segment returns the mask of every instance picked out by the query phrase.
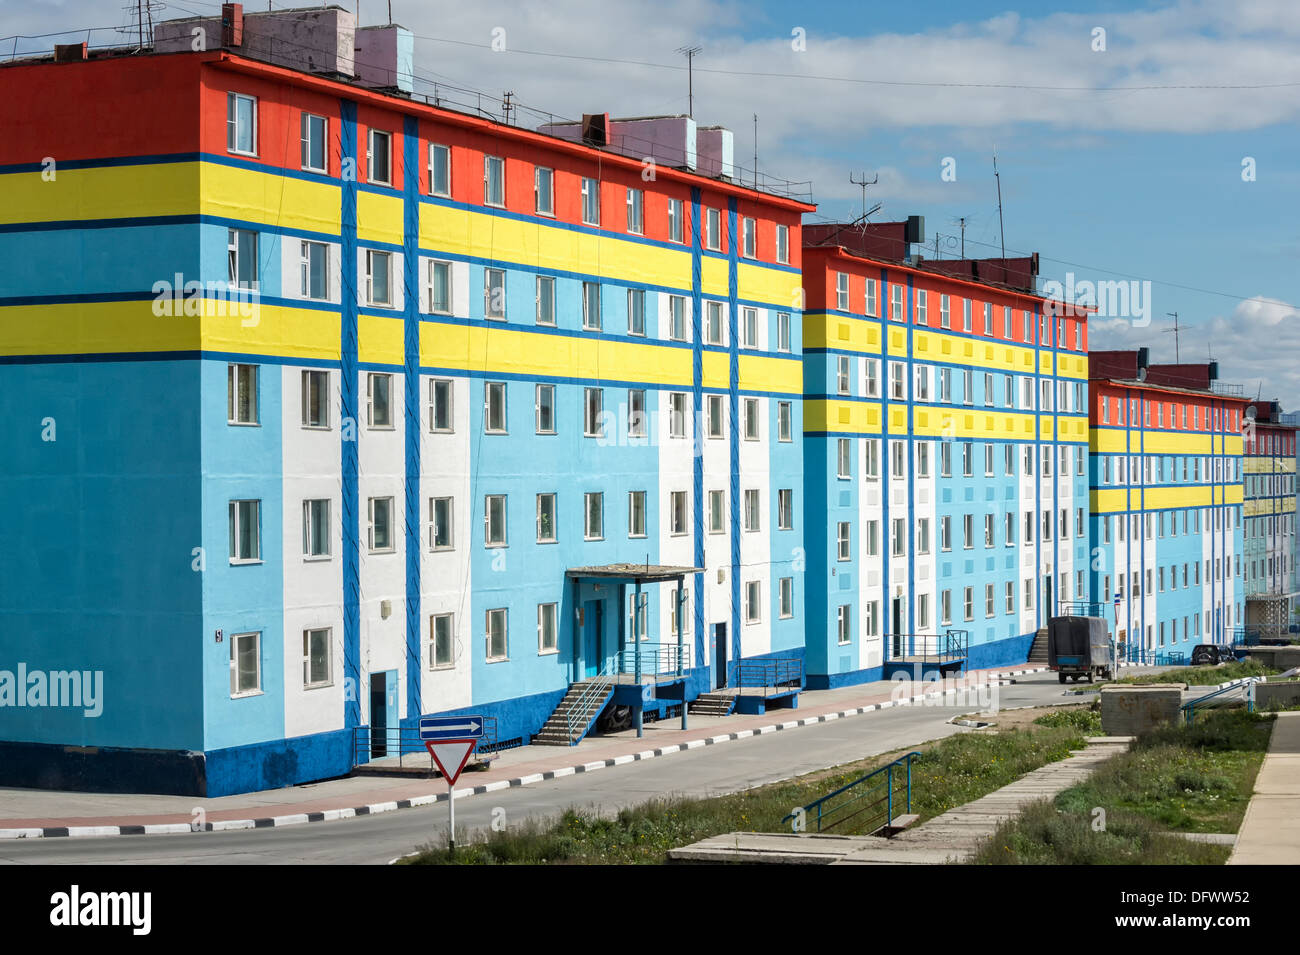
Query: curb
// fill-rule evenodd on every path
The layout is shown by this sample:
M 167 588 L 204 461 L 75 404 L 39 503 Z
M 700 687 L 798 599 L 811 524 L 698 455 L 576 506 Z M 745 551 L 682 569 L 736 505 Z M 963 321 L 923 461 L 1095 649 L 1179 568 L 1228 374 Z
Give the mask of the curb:
M 445 802 L 449 795 L 444 792 L 369 805 L 304 813 L 211 822 L 200 824 L 175 823 L 111 826 L 76 826 L 0 829 L 0 839 L 73 838 L 143 835 L 162 835 L 287 827 L 377 814 Z M 704 737 L 650 750 L 608 758 L 456 790 L 456 798 L 465 798 L 665 756 L 671 754 L 864 714 L 932 699 L 940 694 L 922 693 L 904 699 L 884 701 L 830 713 L 709 737 Z M 997 679 L 976 686 L 1006 686 L 1014 683 L 1009 677 L 1043 672 L 1046 667 L 1000 672 Z M 943 695 L 956 695 L 957 690 L 948 690 Z

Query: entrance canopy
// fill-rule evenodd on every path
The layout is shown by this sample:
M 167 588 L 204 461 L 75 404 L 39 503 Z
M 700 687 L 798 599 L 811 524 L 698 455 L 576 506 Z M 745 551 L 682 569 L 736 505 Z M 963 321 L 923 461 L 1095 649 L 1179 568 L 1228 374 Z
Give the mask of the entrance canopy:
M 647 563 L 616 563 L 605 565 L 571 568 L 566 571 L 566 576 L 573 579 L 582 578 L 634 582 L 638 584 L 663 582 L 680 580 L 687 575 L 704 572 L 704 568 L 667 565 L 654 565 Z

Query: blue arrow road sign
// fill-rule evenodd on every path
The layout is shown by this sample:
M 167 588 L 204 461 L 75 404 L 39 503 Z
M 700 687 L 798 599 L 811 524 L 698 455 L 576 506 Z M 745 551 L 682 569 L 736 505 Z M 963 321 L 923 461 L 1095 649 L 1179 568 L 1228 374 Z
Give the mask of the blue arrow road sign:
M 421 717 L 419 727 L 421 740 L 476 739 L 483 735 L 483 719 L 476 715 L 453 717 Z

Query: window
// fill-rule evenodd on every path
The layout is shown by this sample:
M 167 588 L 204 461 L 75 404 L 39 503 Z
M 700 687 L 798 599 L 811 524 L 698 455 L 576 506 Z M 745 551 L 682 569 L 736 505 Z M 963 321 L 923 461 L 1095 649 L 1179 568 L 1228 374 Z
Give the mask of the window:
M 395 547 L 392 530 L 394 498 L 390 497 L 369 498 L 369 517 L 368 540 L 369 549 L 372 553 L 393 551 Z
M 1009 614 L 1014 613 L 1015 606 L 1014 593 L 1014 583 L 1008 580 L 1005 584 L 1005 612 Z
M 721 490 L 710 490 L 708 495 L 709 511 L 709 534 L 720 534 L 725 532 L 725 492 Z
M 916 366 L 915 373 L 915 399 L 921 401 L 929 401 L 930 367 L 922 364 Z
M 429 174 L 431 195 L 449 198 L 451 194 L 450 181 L 450 148 L 445 145 L 430 143 L 429 150 Z
M 993 336 L 993 305 L 987 301 L 983 305 L 983 320 L 984 326 L 983 331 L 986 336 Z
M 757 309 L 750 307 L 744 307 L 741 313 L 741 340 L 740 347 L 753 349 L 758 347 Z
M 604 430 L 602 417 L 603 395 L 603 389 L 589 387 L 584 389 L 584 436 L 604 438 Z
M 229 364 L 228 369 L 228 423 L 234 425 L 255 425 L 259 424 L 258 413 L 258 366 L 243 364 Z
M 507 430 L 506 407 L 506 382 L 485 382 L 484 431 L 489 434 L 505 434 Z
M 504 269 L 488 268 L 484 270 L 484 316 L 488 319 L 504 320 L 506 316 L 506 273 Z
M 1024 609 L 1028 611 L 1032 611 L 1034 607 L 1034 601 L 1035 593 L 1033 588 L 1031 579 L 1025 579 L 1023 588 L 1024 598 Z
M 504 160 L 498 157 L 484 155 L 484 204 L 490 206 L 503 207 L 505 203 L 504 198 Z
M 535 195 L 535 210 L 537 214 L 549 216 L 554 215 L 554 171 L 548 167 L 535 167 L 534 181 Z
M 687 335 L 685 313 L 685 296 L 672 295 L 668 297 L 669 319 L 668 338 L 673 341 L 687 341 Z
M 594 330 L 598 331 L 602 329 L 600 285 L 594 282 L 584 282 L 582 303 L 583 311 L 583 329 L 588 330 Z
M 303 240 L 300 244 L 300 295 L 305 298 L 316 300 L 328 300 L 330 295 L 329 284 L 329 246 L 324 243 Z
M 440 261 L 429 261 L 428 266 L 428 274 L 427 297 L 429 313 L 450 314 L 452 310 L 452 267 L 450 262 Z
M 1004 526 L 1005 546 L 1010 547 L 1014 546 L 1016 534 L 1016 513 L 1013 511 L 1008 511 L 1004 518 Z
M 756 222 L 754 218 L 746 217 L 742 221 L 742 248 L 741 253 L 743 257 L 750 258 L 756 258 Z
M 851 479 L 852 451 L 851 439 L 839 438 L 837 442 L 837 477 L 841 479 Z
M 837 609 L 837 625 L 838 645 L 845 645 L 850 643 L 852 634 L 851 629 L 851 605 L 840 605 Z
M 760 404 L 758 398 L 746 398 L 743 405 L 744 431 L 744 439 L 748 441 L 757 441 L 760 437 Z
M 430 498 L 430 549 L 435 551 L 450 550 L 454 548 L 453 527 L 453 498 L 449 497 Z
M 792 401 L 778 401 L 777 406 L 778 442 L 792 442 Z
M 929 442 L 922 441 L 917 443 L 916 448 L 916 472 L 919 477 L 928 477 L 930 473 L 930 466 L 929 464 L 930 456 L 929 452 L 930 446 Z
M 303 370 L 301 380 L 302 389 L 301 398 L 301 414 L 302 426 L 306 428 L 326 429 L 330 428 L 329 415 L 329 371 L 321 371 Z
M 974 541 L 973 522 L 973 515 L 966 513 L 963 517 L 963 549 L 972 549 Z
M 603 492 L 589 492 L 584 495 L 584 540 L 600 540 L 604 538 L 603 527 Z
M 452 380 L 437 379 L 430 381 L 430 431 L 449 433 L 454 430 L 454 421 L 452 413 L 453 384 Z
M 904 400 L 906 396 L 905 365 L 901 362 L 889 362 L 889 368 L 891 383 L 891 397 L 898 400 Z
M 864 442 L 865 450 L 864 479 L 870 481 L 876 481 L 879 476 L 879 442 L 875 439 L 868 439 Z
M 776 225 L 776 262 L 789 265 L 788 226 L 782 225 Z
M 876 557 L 879 553 L 879 522 L 875 520 L 867 520 L 864 526 L 864 536 L 865 552 L 867 556 Z
M 951 551 L 951 517 L 947 515 L 940 518 L 939 525 L 939 544 L 942 551 Z
M 485 500 L 484 522 L 485 526 L 485 547 L 502 547 L 507 546 L 506 526 L 506 516 L 507 501 L 505 495 L 486 495 Z
M 249 230 L 235 229 L 228 229 L 228 285 L 238 289 L 257 290 L 259 285 L 258 234 Z
M 231 697 L 260 694 L 261 690 L 260 679 L 260 633 L 246 633 L 233 635 L 230 642 L 230 685 Z
M 628 437 L 647 437 L 646 397 L 646 391 L 639 389 L 633 389 L 628 391 Z
M 793 577 L 784 577 L 779 579 L 779 616 L 782 618 L 789 618 L 793 616 Z
M 778 489 L 778 530 L 791 530 L 793 526 L 793 489 Z
M 256 108 L 256 99 L 245 95 L 229 92 L 227 104 L 227 148 L 229 152 L 252 156 L 256 155 L 257 139 Z
M 646 537 L 646 491 L 630 491 L 629 496 L 628 525 L 628 537 L 633 538 Z
M 384 373 L 369 373 L 367 377 L 368 423 L 370 428 L 387 429 L 393 427 L 391 403 L 391 391 L 392 375 Z
M 310 688 L 329 685 L 332 681 L 331 676 L 330 657 L 331 629 L 323 629 L 303 630 L 303 688 Z
M 968 586 L 963 589 L 963 619 L 968 621 L 973 619 L 973 588 Z
M 556 603 L 538 604 L 537 616 L 538 654 L 558 653 L 557 636 L 557 622 L 558 608 Z
M 889 446 L 891 461 L 891 478 L 902 478 L 906 476 L 906 447 L 903 441 L 896 440 L 889 442 Z
M 1003 332 L 1005 338 L 1010 339 L 1013 337 L 1013 329 L 1012 308 L 1008 306 L 1003 306 Z
M 541 493 L 536 495 L 536 542 L 541 543 L 554 543 L 556 539 L 556 495 L 552 493 Z
M 846 312 L 849 308 L 849 277 L 847 273 L 836 272 L 836 309 Z
M 554 385 L 545 384 L 538 384 L 535 390 L 535 429 L 537 434 L 555 434 L 554 398 Z
M 761 529 L 760 514 L 759 491 L 755 489 L 745 489 L 744 494 L 744 516 L 743 529 L 747 532 L 756 532 Z
M 940 595 L 940 625 L 951 625 L 951 590 L 943 590 Z
M 723 437 L 724 416 L 723 405 L 723 396 L 714 394 L 706 396 L 707 435 L 711 439 L 719 439 Z
M 840 395 L 846 395 L 850 394 L 850 386 L 852 359 L 847 356 L 839 356 L 837 359 L 837 393 Z
M 927 324 L 927 291 L 923 289 L 919 289 L 915 291 L 915 320 L 916 324 Z
M 865 359 L 864 388 L 864 397 L 878 397 L 879 389 L 879 384 L 878 380 L 879 372 L 879 363 L 877 359 Z
M 848 522 L 839 522 L 837 525 L 837 561 L 847 561 L 851 560 L 851 524 Z
M 907 535 L 905 519 L 899 518 L 892 520 L 892 545 L 891 550 L 892 556 L 903 556 L 906 551 L 906 541 Z
M 973 442 L 966 441 L 962 443 L 963 476 L 973 476 Z
M 723 345 L 722 308 L 722 304 L 718 302 L 706 302 L 705 343 L 712 345 Z
M 642 190 L 638 189 L 628 188 L 626 195 L 627 217 L 627 232 L 635 234 L 644 234 L 644 219 L 643 215 L 644 195 Z
M 963 307 L 963 319 L 962 330 L 965 332 L 972 332 L 971 300 L 967 299 L 963 299 L 962 303 Z
M 391 171 L 390 167 L 391 139 L 390 133 L 370 128 L 368 132 L 367 167 L 369 182 L 387 185 L 391 184 Z
M 582 211 L 583 223 L 592 226 L 600 226 L 600 206 L 599 183 L 595 179 L 584 177 L 581 185 Z
M 486 655 L 489 662 L 501 661 L 507 658 L 508 643 L 507 638 L 507 609 L 501 608 L 486 611 Z
M 929 594 L 919 594 L 917 597 L 917 618 L 918 628 L 923 630 L 929 627 Z
M 671 438 L 684 438 L 686 424 L 686 393 L 672 392 L 669 395 L 669 432 Z
M 430 640 L 429 657 L 431 669 L 447 668 L 453 666 L 454 658 L 453 615 L 449 613 L 430 616 Z
M 930 554 L 930 522 L 929 518 L 921 518 L 917 520 L 916 531 L 916 552 L 919 554 Z
M 761 621 L 761 581 L 748 581 L 746 585 L 745 604 L 745 624 L 753 624 Z
M 720 251 L 721 245 L 720 210 L 712 208 L 705 208 L 705 247 L 710 250 Z
M 628 335 L 645 336 L 646 332 L 645 325 L 645 310 L 646 294 L 644 290 L 630 288 L 627 292 L 628 318 Z
M 777 312 L 777 351 L 784 352 L 791 352 L 791 317 L 789 313 Z
M 877 304 L 877 293 L 876 280 L 869 278 L 865 280 L 865 314 L 869 317 L 878 317 Z
M 392 304 L 391 261 L 391 254 L 374 250 L 366 250 L 366 288 L 367 302 L 372 305 L 383 305 L 388 306 Z
M 681 536 L 688 533 L 687 512 L 687 496 L 685 491 L 672 491 L 670 495 L 669 507 L 670 527 L 670 533 L 674 536 Z
M 302 554 L 307 558 L 328 558 L 330 554 L 330 501 L 327 499 L 303 500 Z
M 989 512 L 984 515 L 984 543 L 986 548 L 994 546 L 995 540 L 995 516 Z
M 668 233 L 670 241 L 679 242 L 684 242 L 684 231 L 683 208 L 682 200 L 671 197 L 668 201 Z
M 890 286 L 891 310 L 890 319 L 896 321 L 901 321 L 905 320 L 904 311 L 904 287 L 895 283 Z
M 555 312 L 555 281 L 553 277 L 545 276 L 537 276 L 535 296 L 536 302 L 536 325 L 552 326 L 556 325 Z

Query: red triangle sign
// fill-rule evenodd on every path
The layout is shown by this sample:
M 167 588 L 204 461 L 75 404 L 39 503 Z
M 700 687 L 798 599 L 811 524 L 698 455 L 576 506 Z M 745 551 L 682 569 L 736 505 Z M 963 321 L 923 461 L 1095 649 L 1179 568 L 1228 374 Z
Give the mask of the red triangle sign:
M 454 785 L 462 771 L 470 754 L 475 750 L 477 739 L 461 739 L 459 740 L 431 740 L 425 742 L 426 747 L 438 768 L 450 786 Z

